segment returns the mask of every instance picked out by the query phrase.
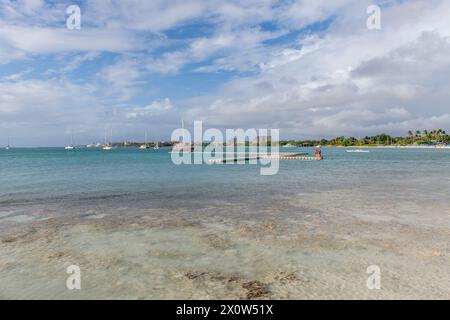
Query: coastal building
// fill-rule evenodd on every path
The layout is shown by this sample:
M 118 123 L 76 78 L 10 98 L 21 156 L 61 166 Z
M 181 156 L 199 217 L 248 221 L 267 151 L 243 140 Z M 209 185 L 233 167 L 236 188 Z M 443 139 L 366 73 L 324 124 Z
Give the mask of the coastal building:
M 272 141 L 272 139 L 270 135 L 268 136 L 257 136 L 257 140 L 256 138 L 257 145 L 270 145 Z
M 228 139 L 227 145 L 232 146 L 237 146 L 238 143 L 237 138 L 238 137 L 235 137 L 233 138 L 229 140 Z

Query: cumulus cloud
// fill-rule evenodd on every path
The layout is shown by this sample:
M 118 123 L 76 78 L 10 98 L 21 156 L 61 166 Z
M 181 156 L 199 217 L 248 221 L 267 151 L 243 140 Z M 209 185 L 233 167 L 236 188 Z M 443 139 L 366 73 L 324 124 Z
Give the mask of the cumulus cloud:
M 126 113 L 126 118 L 132 118 L 152 116 L 164 114 L 174 109 L 174 107 L 171 102 L 169 98 L 164 98 L 166 99 L 154 101 L 149 105 L 142 107 L 137 107 L 132 109 L 132 111 Z
M 284 31 L 271 32 L 267 31 L 263 31 L 259 28 L 244 28 L 237 30 L 221 30 L 216 32 L 213 36 L 207 37 L 200 37 L 191 41 L 186 48 L 165 53 L 160 57 L 149 61 L 146 66 L 148 70 L 161 73 L 174 73 L 178 72 L 186 65 L 212 60 L 195 69 L 198 72 L 214 72 L 223 70 L 230 71 L 232 70 L 245 71 L 251 70 L 258 66 L 261 60 L 269 55 L 270 51 L 263 44 L 263 42 L 272 39 L 277 38 L 284 34 Z
M 227 1 L 211 0 L 157 1 L 115 0 L 81 2 L 83 22 L 82 29 L 74 31 L 65 29 L 64 6 L 38 0 L 0 1 L 0 66 L 19 61 L 34 61 L 40 57 L 71 57 L 62 66 L 51 68 L 45 79 L 28 70 L 0 74 L 0 122 L 3 128 L 27 121 L 37 127 L 53 121 L 88 131 L 97 124 L 103 123 L 122 128 L 124 134 L 132 134 L 152 119 L 164 134 L 183 117 L 186 121 L 203 120 L 207 126 L 228 127 L 280 127 L 282 137 L 317 137 L 347 134 L 359 136 L 383 131 L 393 134 L 403 134 L 410 129 L 449 127 L 450 73 L 450 2 L 443 0 L 382 1 L 382 30 L 367 30 L 366 25 L 368 0 L 340 0 L 336 1 L 314 0 L 277 1 L 273 0 Z M 204 91 L 187 94 L 191 73 L 204 74 L 205 83 L 218 74 L 230 74 L 218 87 L 204 85 Z M 88 78 L 74 79 L 69 76 L 92 60 L 99 66 Z M 171 90 L 164 90 L 162 83 L 172 82 Z
M 416 2 L 383 8 L 383 30 L 375 33 L 364 28 L 364 11 L 359 13 L 360 27 L 348 31 L 347 24 L 354 24 L 355 16 L 335 21 L 328 33 L 318 36 L 299 37 L 299 49 L 282 49 L 271 58 L 261 64 L 261 72 L 251 77 L 236 79 L 225 85 L 208 100 L 203 98 L 201 107 L 194 98 L 193 108 L 185 112 L 189 118 L 201 118 L 217 125 L 228 126 L 249 124 L 267 127 L 279 127 L 285 135 L 313 137 L 346 134 L 361 135 L 382 130 L 395 134 L 403 134 L 407 128 L 427 128 L 436 125 L 449 126 L 448 119 L 449 77 L 449 30 L 447 21 L 440 12 L 449 10 L 449 2 L 438 1 L 428 6 Z M 400 15 L 401 12 L 416 12 L 418 7 L 422 10 L 420 17 L 412 16 L 418 20 L 410 20 L 408 15 Z
M 139 48 L 139 43 L 135 36 L 132 34 L 118 30 L 115 32 L 84 28 L 78 31 L 69 30 L 62 28 L 57 29 L 51 28 L 27 27 L 7 25 L 0 23 L 0 43 L 1 47 L 13 54 L 13 57 L 22 57 L 27 54 L 41 54 L 80 51 L 100 51 L 121 52 L 133 49 Z M 8 55 L 3 58 L 8 58 Z

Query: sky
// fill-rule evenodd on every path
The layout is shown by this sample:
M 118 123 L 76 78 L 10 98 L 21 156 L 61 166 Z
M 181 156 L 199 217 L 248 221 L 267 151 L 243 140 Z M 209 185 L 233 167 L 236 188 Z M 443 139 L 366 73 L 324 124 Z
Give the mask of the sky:
M 112 132 L 114 141 L 143 141 L 146 130 L 150 140 L 169 140 L 171 132 L 179 127 L 182 118 L 189 129 L 195 119 L 203 121 L 204 128 L 270 128 L 279 129 L 282 139 L 330 138 L 343 135 L 359 137 L 383 132 L 394 135 L 406 135 L 408 130 L 441 129 L 450 131 L 450 0 L 407 1 L 393 0 L 368 1 L 364 0 L 231 0 L 120 0 L 86 1 L 0 0 L 0 145 L 7 143 L 8 136 L 13 146 L 60 146 L 68 143 L 72 134 L 77 145 L 103 141 L 105 132 Z M 81 12 L 81 29 L 68 29 L 66 8 L 71 5 L 79 5 Z M 366 9 L 374 3 L 380 7 L 381 29 L 368 28 L 366 22 L 370 15 Z

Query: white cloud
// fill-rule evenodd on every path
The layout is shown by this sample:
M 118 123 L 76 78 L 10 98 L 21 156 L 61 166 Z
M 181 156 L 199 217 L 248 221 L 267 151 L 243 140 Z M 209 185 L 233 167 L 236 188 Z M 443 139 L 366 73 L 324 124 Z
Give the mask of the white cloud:
M 216 126 L 246 125 L 251 126 L 280 127 L 285 135 L 321 136 L 325 135 L 374 133 L 381 129 L 400 135 L 409 126 L 432 127 L 437 124 L 443 125 L 448 118 L 450 56 L 448 19 L 441 13 L 450 11 L 450 2 L 436 1 L 428 5 L 416 2 L 394 4 L 382 10 L 383 30 L 374 32 L 365 29 L 365 9 L 355 13 L 355 7 L 343 6 L 345 19 L 337 19 L 328 32 L 320 36 L 299 37 L 299 44 L 293 43 L 293 48 L 283 49 L 261 64 L 262 71 L 258 75 L 233 80 L 208 98 L 203 97 L 201 106 L 193 99 L 192 108 L 186 111 L 186 117 L 193 119 L 199 118 Z M 410 10 L 415 13 L 420 7 L 420 15 L 409 15 Z
M 88 0 L 85 5 L 86 19 L 99 26 L 119 26 L 135 30 L 142 30 L 158 32 L 173 28 L 188 22 L 198 21 L 202 21 L 225 24 L 229 26 L 250 25 L 263 20 L 269 20 L 273 17 L 271 7 L 278 2 L 274 0 L 260 0 L 234 1 L 208 0 L 210 1 L 196 0 L 174 0 L 170 1 L 162 0 L 145 1 L 133 0 L 114 0 L 102 1 Z
M 169 98 L 166 98 L 162 100 L 153 101 L 151 104 L 144 107 L 138 108 L 134 108 L 130 111 L 125 114 L 126 118 L 136 118 L 141 117 L 156 116 L 161 115 L 173 110 L 174 108 Z
M 81 111 L 80 108 L 84 109 L 94 102 L 92 97 L 96 89 L 93 85 L 76 85 L 70 82 L 53 80 L 48 81 L 19 79 L 15 81 L 4 81 L 0 82 L 0 113 L 3 121 L 7 121 L 9 116 L 20 115 L 19 121 L 24 120 L 29 121 L 38 118 L 44 121 L 50 120 L 49 114 L 56 115 L 73 114 Z
M 147 64 L 147 69 L 153 72 L 166 73 L 177 73 L 184 65 L 202 62 L 215 57 L 213 62 L 197 68 L 196 71 L 203 72 L 212 72 L 220 70 L 236 70 L 243 71 L 255 69 L 263 58 L 267 57 L 271 51 L 261 43 L 267 40 L 276 38 L 286 33 L 283 31 L 273 32 L 265 31 L 261 31 L 260 28 L 245 28 L 237 30 L 221 30 L 211 37 L 202 37 L 192 40 L 187 47 L 187 48 L 169 52 L 156 59 L 151 59 Z
M 36 125 L 53 121 L 69 122 L 75 119 L 91 124 L 108 121 L 129 126 L 156 117 L 161 123 L 178 122 L 183 112 L 186 120 L 205 120 L 207 125 L 234 127 L 280 127 L 283 135 L 321 136 L 325 135 L 374 133 L 383 130 L 399 134 L 410 129 L 449 125 L 450 75 L 450 2 L 445 0 L 421 1 L 382 1 L 382 30 L 372 31 L 366 28 L 366 8 L 372 1 L 340 0 L 331 2 L 323 0 L 264 1 L 174 0 L 139 1 L 135 0 L 120 1 L 112 0 L 82 2 L 82 30 L 66 30 L 64 18 L 65 8 L 62 4 L 54 5 L 37 0 L 19 1 L 0 0 L 0 65 L 14 60 L 46 55 L 72 57 L 70 61 L 50 75 L 63 75 L 60 79 L 34 80 L 26 73 L 16 72 L 0 79 L 0 108 L 3 126 L 22 121 L 35 121 Z M 155 99 L 158 83 L 150 83 L 146 76 L 156 73 L 173 75 L 187 70 L 201 72 L 236 71 L 232 80 L 225 83 L 217 90 L 177 102 L 165 92 L 160 96 L 166 97 L 141 108 L 141 102 Z M 104 52 L 115 52 L 114 58 L 104 63 L 91 84 L 76 85 L 63 77 L 87 62 L 101 58 Z M 297 30 L 311 24 L 319 24 L 327 19 L 331 24 L 326 30 Z M 195 24 L 208 29 L 182 32 L 187 24 Z M 175 29 L 184 35 L 175 40 L 168 34 Z M 283 35 L 288 36 L 283 42 L 271 41 Z M 278 28 L 263 27 L 265 22 Z M 87 105 L 97 107 L 93 111 Z
M 22 56 L 25 54 L 38 54 L 55 53 L 73 51 L 100 51 L 121 52 L 139 48 L 140 45 L 136 37 L 132 34 L 118 30 L 114 32 L 110 30 L 100 30 L 84 28 L 75 31 L 62 28 L 57 29 L 53 28 L 27 27 L 7 25 L 0 23 L 0 43 L 1 47 L 13 53 L 17 56 Z

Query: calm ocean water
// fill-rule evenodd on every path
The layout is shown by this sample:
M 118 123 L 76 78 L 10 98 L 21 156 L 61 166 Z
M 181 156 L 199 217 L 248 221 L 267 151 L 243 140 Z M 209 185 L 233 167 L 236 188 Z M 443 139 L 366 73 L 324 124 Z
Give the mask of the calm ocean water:
M 258 297 L 279 299 L 304 298 L 449 298 L 448 239 L 450 227 L 450 150 L 372 149 L 370 153 L 347 153 L 345 148 L 323 148 L 324 161 L 281 161 L 279 174 L 261 177 L 259 165 L 173 165 L 167 149 L 154 150 L 118 149 L 107 151 L 92 149 L 67 150 L 54 148 L 0 150 L 0 298 L 68 298 L 195 299 L 216 298 L 229 299 Z M 83 289 L 76 293 L 66 289 L 66 267 L 73 264 L 80 266 L 83 273 Z M 370 291 L 366 287 L 366 267 L 372 264 L 380 265 L 383 272 L 383 290 Z
M 374 149 L 369 153 L 347 153 L 345 148 L 323 148 L 325 160 L 320 162 L 281 161 L 278 175 L 260 176 L 260 165 L 173 165 L 167 149 L 154 150 L 120 149 L 105 151 L 98 149 L 80 149 L 69 151 L 59 148 L 18 149 L 0 150 L 0 209 L 17 215 L 28 214 L 28 210 L 34 210 L 34 205 L 60 205 L 63 209 L 60 213 L 77 212 L 77 208 L 110 208 L 125 207 L 198 208 L 210 207 L 213 203 L 238 204 L 246 208 L 239 213 L 250 214 L 268 205 L 274 206 L 284 198 L 323 192 L 364 189 L 375 197 L 381 197 L 385 201 L 396 201 L 424 197 L 428 199 L 448 195 L 447 185 L 450 178 L 450 150 L 388 149 Z

